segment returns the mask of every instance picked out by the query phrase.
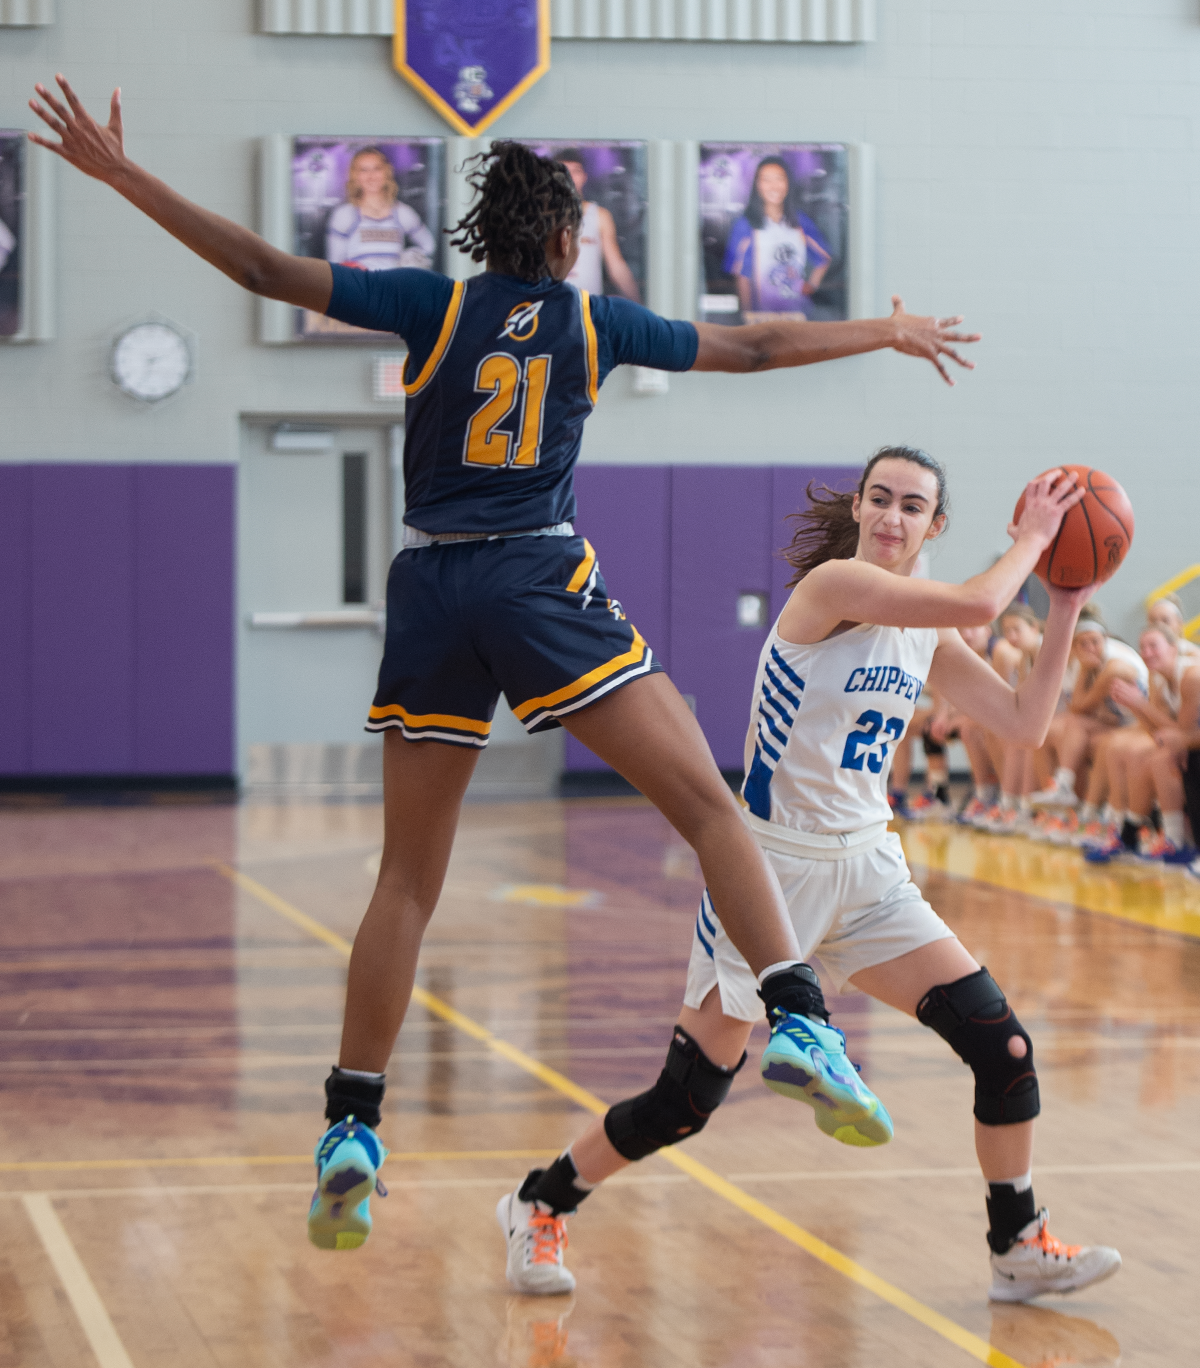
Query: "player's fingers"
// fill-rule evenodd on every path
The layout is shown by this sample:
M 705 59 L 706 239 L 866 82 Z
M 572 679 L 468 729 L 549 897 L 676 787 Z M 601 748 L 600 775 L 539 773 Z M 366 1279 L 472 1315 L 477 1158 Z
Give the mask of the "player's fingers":
M 76 95 L 64 76 L 60 73 L 56 73 L 56 81 L 62 90 L 71 109 L 78 118 L 88 118 L 86 109 Z
M 936 319 L 936 326 L 940 329 L 955 327 L 964 320 L 962 315 Z
M 34 132 L 28 132 L 27 137 L 30 141 L 51 151 L 61 156 L 64 155 L 62 145 L 51 141 Z
M 931 358 L 940 375 L 948 385 L 953 386 L 955 382 L 938 356 L 935 355 Z
M 893 306 L 893 317 L 905 313 L 905 307 L 902 297 L 896 294 L 891 297 L 891 301 Z
M 30 107 L 50 128 L 61 136 L 66 136 L 66 126 L 59 119 L 43 108 L 35 101 L 31 99 L 29 103 Z
M 942 355 L 948 356 L 960 366 L 969 369 L 974 369 L 974 363 L 966 359 L 951 347 L 941 345 L 939 349 Z
M 110 117 L 109 128 L 119 136 L 123 133 L 121 101 L 121 91 L 118 86 L 113 92 L 110 102 Z
M 65 122 L 73 122 L 72 116 L 68 108 L 41 83 L 35 85 L 35 90 L 52 110 Z
M 983 334 L 979 333 L 967 333 L 955 332 L 953 333 L 947 333 L 942 336 L 941 340 L 949 342 L 960 343 L 971 343 L 981 340 Z

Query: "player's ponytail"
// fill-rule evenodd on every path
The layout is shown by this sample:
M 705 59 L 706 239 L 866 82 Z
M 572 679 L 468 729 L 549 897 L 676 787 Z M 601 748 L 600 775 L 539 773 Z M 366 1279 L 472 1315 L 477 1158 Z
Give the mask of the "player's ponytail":
M 545 252 L 546 239 L 563 227 L 577 228 L 582 219 L 582 203 L 569 173 L 560 162 L 539 156 L 520 142 L 498 140 L 489 151 L 468 159 L 467 181 L 478 196 L 473 206 L 450 232 L 452 245 L 469 254 L 473 262 L 487 261 L 491 269 L 532 282 L 549 276 Z
M 874 454 L 864 470 L 856 492 L 839 492 L 811 481 L 807 488 L 808 507 L 788 516 L 797 525 L 792 541 L 781 554 L 795 572 L 787 587 L 795 587 L 812 569 L 828 560 L 854 558 L 858 549 L 859 525 L 853 515 L 854 498 L 864 494 L 870 473 L 882 459 L 897 459 L 907 461 L 933 473 L 937 481 L 938 495 L 934 518 L 948 512 L 945 472 L 941 464 L 920 449 L 900 446 L 882 448 Z

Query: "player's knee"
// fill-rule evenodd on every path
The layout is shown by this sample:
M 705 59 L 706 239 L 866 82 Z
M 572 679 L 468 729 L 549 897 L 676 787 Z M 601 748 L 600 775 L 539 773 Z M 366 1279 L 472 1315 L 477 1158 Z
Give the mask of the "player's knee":
M 1031 1040 L 985 967 L 948 985 L 937 986 L 924 996 L 917 1009 L 918 1020 L 941 1035 L 972 1070 L 975 1077 L 975 1118 L 987 1125 L 1010 1125 L 1032 1120 L 1040 1111 L 1039 1091 Z
M 619 1154 L 630 1161 L 636 1161 L 699 1132 L 729 1092 L 734 1077 L 746 1061 L 745 1052 L 736 1067 L 726 1068 L 712 1063 L 688 1033 L 676 1025 L 663 1070 L 654 1086 L 644 1093 L 616 1104 L 606 1114 L 604 1124 L 607 1137 Z

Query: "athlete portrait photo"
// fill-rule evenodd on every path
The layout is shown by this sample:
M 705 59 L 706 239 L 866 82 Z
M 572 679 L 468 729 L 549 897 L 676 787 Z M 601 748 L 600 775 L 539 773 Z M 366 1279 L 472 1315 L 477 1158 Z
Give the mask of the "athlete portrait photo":
M 0 130 L 0 337 L 11 337 L 20 331 L 21 257 L 19 242 L 21 227 L 21 202 L 23 194 L 23 165 L 25 133 L 17 131 Z
M 407 267 L 439 271 L 442 259 L 443 142 L 437 139 L 351 138 L 306 135 L 293 140 L 292 197 L 296 253 L 369 272 Z M 365 330 L 302 310 L 297 313 L 297 336 L 310 339 L 377 337 Z
M 848 180 L 846 147 L 840 144 L 756 144 L 708 143 L 699 148 L 699 202 L 703 276 L 700 301 L 701 315 L 706 321 L 732 323 L 779 319 L 832 321 L 850 317 L 845 256 L 848 242 Z
M 641 304 L 645 298 L 646 228 L 648 195 L 646 143 L 634 141 L 591 141 L 585 142 L 525 141 L 537 155 L 550 158 L 565 165 L 583 205 L 579 259 L 566 279 L 593 295 L 617 295 Z

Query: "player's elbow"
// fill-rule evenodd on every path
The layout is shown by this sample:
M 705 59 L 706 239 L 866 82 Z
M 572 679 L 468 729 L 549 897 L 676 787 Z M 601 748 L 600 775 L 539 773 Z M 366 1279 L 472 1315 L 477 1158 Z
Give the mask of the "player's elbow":
M 998 595 L 983 588 L 969 585 L 962 586 L 966 592 L 962 605 L 964 619 L 955 626 L 988 626 L 998 618 L 1006 605 Z

